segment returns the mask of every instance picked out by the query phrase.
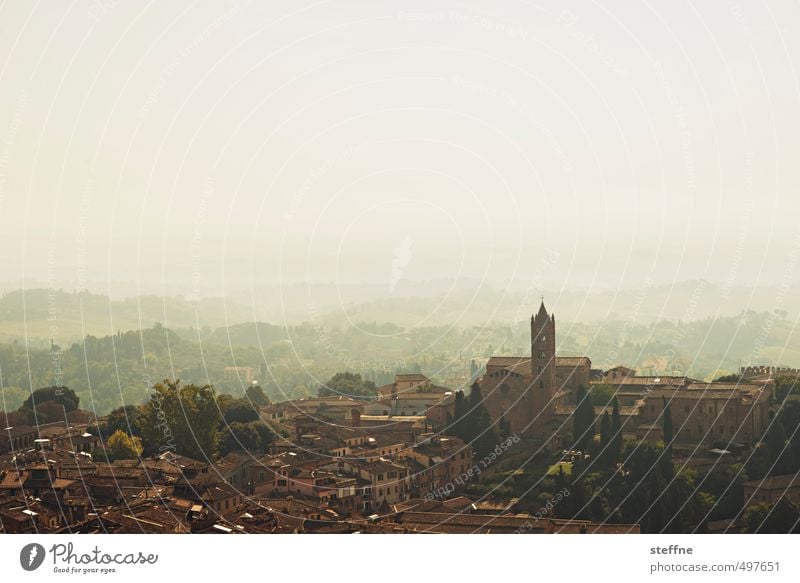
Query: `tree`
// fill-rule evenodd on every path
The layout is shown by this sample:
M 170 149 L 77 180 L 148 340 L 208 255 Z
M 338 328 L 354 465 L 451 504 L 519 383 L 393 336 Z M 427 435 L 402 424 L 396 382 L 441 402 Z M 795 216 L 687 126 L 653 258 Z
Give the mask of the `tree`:
M 800 511 L 797 506 L 783 496 L 778 502 L 771 506 L 765 503 L 760 503 L 749 506 L 745 511 L 741 521 L 743 533 L 789 534 L 798 532 L 798 525 L 800 521 Z
M 498 434 L 496 429 L 492 423 L 488 412 L 485 407 L 481 407 L 481 415 L 477 429 L 478 432 L 475 439 L 475 452 L 480 459 L 489 454 L 495 447 L 499 440 Z
M 252 422 L 251 424 L 258 433 L 260 440 L 260 450 L 265 452 L 268 451 L 274 439 L 276 432 L 270 425 L 261 421 Z
M 21 408 L 20 411 L 27 412 L 28 417 L 27 424 L 32 425 L 39 425 L 47 423 L 66 420 L 68 412 L 62 404 L 54 400 L 48 400 L 36 403 L 35 409 L 29 409 Z
M 318 396 L 325 396 L 338 395 L 352 397 L 374 397 L 376 394 L 376 388 L 373 382 L 363 380 L 360 374 L 347 372 L 341 372 L 335 374 L 331 379 L 318 389 Z
M 612 401 L 611 433 L 610 448 L 610 459 L 615 462 L 619 460 L 623 445 L 623 440 L 621 419 L 617 397 L 615 396 Z
M 23 403 L 21 408 L 34 409 L 36 405 L 49 401 L 53 401 L 63 406 L 68 412 L 77 409 L 79 404 L 80 399 L 73 390 L 65 386 L 49 386 L 51 387 L 42 388 L 35 390 Z
M 666 398 L 663 398 L 662 425 L 663 435 L 665 446 L 669 455 L 671 455 L 672 449 L 672 445 L 674 438 L 674 432 L 670 406 Z
M 616 387 L 607 383 L 601 383 L 592 385 L 590 392 L 592 402 L 594 406 L 603 407 L 607 406 L 613 399 L 616 393 Z
M 456 392 L 454 399 L 454 410 L 452 423 L 449 428 L 448 433 L 467 441 L 464 429 L 464 418 L 467 408 L 465 396 L 463 391 L 460 390 Z
M 229 395 L 220 396 L 219 402 L 224 421 L 228 423 L 238 422 L 243 423 L 248 423 L 259 419 L 259 413 L 248 400 L 232 398 Z M 221 397 L 228 397 L 224 399 Z
M 774 380 L 775 384 L 774 395 L 775 393 L 775 399 L 778 403 L 782 403 L 788 397 L 792 395 L 797 395 L 800 390 L 800 379 L 796 376 L 783 375 L 777 376 Z
M 472 442 L 480 435 L 482 428 L 481 423 L 483 419 L 483 413 L 485 409 L 481 389 L 479 384 L 476 382 L 472 384 L 467 404 L 467 409 L 464 414 L 465 430 L 465 441 Z
M 720 376 L 713 380 L 713 382 L 728 383 L 737 383 L 742 380 L 740 375 L 736 374 L 729 374 Z
M 582 385 L 578 387 L 576 395 L 576 407 L 573 413 L 573 438 L 574 446 L 579 450 L 586 451 L 591 447 L 595 432 L 595 418 L 594 409 L 588 392 L 585 386 Z
M 216 450 L 220 414 L 214 389 L 209 385 L 199 386 L 191 384 L 181 385 L 179 381 L 166 380 L 155 385 L 150 399 L 142 408 L 142 413 L 139 418 L 145 451 L 150 452 L 165 451 L 169 450 L 188 457 L 199 460 L 210 459 Z
M 769 418 L 770 417 L 768 426 L 765 431 L 762 440 L 770 449 L 773 454 L 777 454 L 785 448 L 787 439 L 785 429 L 781 420 L 775 416 L 774 412 L 770 412 Z
M 142 454 L 143 450 L 141 439 L 138 437 L 129 435 L 121 430 L 116 430 L 109 438 L 104 452 L 109 462 L 120 459 L 137 459 Z
M 247 423 L 233 422 L 223 433 L 220 442 L 220 454 L 224 456 L 233 451 L 246 451 L 254 454 L 260 452 L 262 447 L 260 435 L 252 423 Z
M 139 408 L 133 405 L 127 405 L 113 410 L 109 414 L 103 427 L 101 427 L 101 437 L 105 439 L 112 435 L 119 430 L 132 435 L 137 435 L 141 434 L 141 429 L 138 424 Z
M 251 385 L 246 389 L 245 394 L 246 398 L 255 406 L 259 408 L 269 405 L 270 401 L 261 386 L 257 385 Z
M 604 448 L 607 448 L 610 444 L 612 434 L 611 431 L 611 421 L 607 410 L 605 410 L 601 422 L 601 428 L 600 433 L 601 439 L 601 443 Z

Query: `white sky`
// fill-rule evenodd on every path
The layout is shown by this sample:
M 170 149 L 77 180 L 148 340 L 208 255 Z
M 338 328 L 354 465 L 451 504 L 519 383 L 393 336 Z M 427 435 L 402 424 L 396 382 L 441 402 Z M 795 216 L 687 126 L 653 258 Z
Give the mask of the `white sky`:
M 484 278 L 501 286 L 539 278 L 567 286 L 623 286 L 647 280 L 665 282 L 696 278 L 764 285 L 799 280 L 790 259 L 798 247 L 800 199 L 800 83 L 798 74 L 800 5 L 794 2 L 571 3 L 567 13 L 555 2 L 359 2 L 272 1 L 247 3 L 118 2 L 100 1 L 36 4 L 20 1 L 0 4 L 0 241 L 4 249 L 0 282 L 41 282 L 113 292 L 139 285 L 140 289 L 216 295 L 234 288 L 291 281 L 389 282 L 395 272 L 408 280 Z M 543 254 L 556 253 L 555 268 L 541 269 Z

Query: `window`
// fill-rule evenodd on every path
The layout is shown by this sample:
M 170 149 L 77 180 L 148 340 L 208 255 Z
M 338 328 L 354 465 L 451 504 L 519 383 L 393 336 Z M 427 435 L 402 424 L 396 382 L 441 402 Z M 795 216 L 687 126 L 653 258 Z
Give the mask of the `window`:
M 546 358 L 546 354 L 545 351 L 539 351 L 539 358 L 542 359 Z
M 688 413 L 690 412 L 690 407 L 691 406 L 687 405 L 685 407 L 685 412 Z
M 384 474 L 379 474 L 377 479 L 379 480 L 377 481 L 383 481 L 384 479 Z
M 540 388 L 543 389 L 544 389 L 544 381 L 542 380 L 540 380 Z
M 546 335 L 542 335 L 540 341 L 542 343 L 544 343 L 546 340 Z
M 721 425 L 719 428 L 719 433 L 722 434 L 724 433 L 724 426 Z

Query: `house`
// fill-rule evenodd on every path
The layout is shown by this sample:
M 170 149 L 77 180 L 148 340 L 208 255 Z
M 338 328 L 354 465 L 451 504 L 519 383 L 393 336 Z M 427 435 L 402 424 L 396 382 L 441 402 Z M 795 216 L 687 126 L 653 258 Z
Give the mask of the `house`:
M 800 475 L 796 474 L 791 474 L 787 475 L 772 476 L 759 480 L 748 481 L 743 484 L 744 502 L 747 506 L 762 503 L 770 505 L 774 504 L 783 498 L 795 503 L 800 503 Z

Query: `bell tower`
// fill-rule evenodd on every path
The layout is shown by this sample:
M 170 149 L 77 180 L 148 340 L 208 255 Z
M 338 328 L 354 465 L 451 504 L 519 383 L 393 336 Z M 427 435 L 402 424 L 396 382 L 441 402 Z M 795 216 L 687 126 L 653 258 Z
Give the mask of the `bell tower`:
M 549 316 L 542 300 L 538 313 L 531 318 L 531 371 L 532 383 L 530 389 L 532 396 L 532 415 L 535 420 L 534 425 L 540 425 L 552 413 L 553 405 L 553 398 L 556 392 L 555 357 L 556 350 L 555 337 L 555 318 L 553 314 Z

